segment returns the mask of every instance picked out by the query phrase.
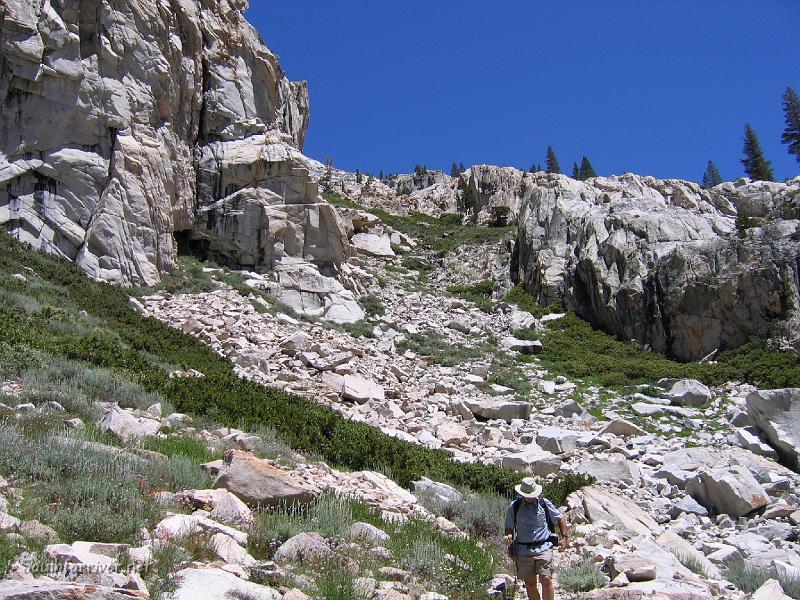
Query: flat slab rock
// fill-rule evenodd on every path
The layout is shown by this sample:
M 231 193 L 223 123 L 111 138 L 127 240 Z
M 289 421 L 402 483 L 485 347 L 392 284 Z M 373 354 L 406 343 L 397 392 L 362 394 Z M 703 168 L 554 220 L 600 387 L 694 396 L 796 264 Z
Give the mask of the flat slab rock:
M 142 592 L 69 582 L 33 580 L 35 581 L 0 581 L 0 600 L 130 600 L 134 599 L 149 600 L 150 596 Z M 200 596 L 194 596 L 191 600 L 200 600 Z M 220 600 L 224 597 L 220 596 Z
M 227 464 L 220 471 L 212 487 L 227 489 L 248 505 L 253 506 L 274 506 L 292 504 L 309 504 L 319 495 L 319 491 L 298 480 L 289 472 L 276 467 L 266 461 L 244 452 L 232 451 L 226 455 Z
M 233 597 L 245 597 L 249 600 L 280 600 L 281 596 L 277 591 L 269 587 L 242 580 L 238 577 L 221 569 L 214 568 L 208 569 L 190 569 L 178 571 L 177 576 L 178 586 L 174 593 L 170 596 L 171 600 L 229 600 Z

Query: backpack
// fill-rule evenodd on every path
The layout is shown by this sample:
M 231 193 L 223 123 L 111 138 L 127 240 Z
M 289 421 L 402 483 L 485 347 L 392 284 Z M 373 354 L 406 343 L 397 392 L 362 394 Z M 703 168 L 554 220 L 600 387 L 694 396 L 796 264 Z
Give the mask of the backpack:
M 549 541 L 555 545 L 558 541 L 558 537 L 555 531 L 555 527 L 552 519 L 552 515 L 546 503 L 536 499 L 537 513 L 539 504 L 544 508 L 548 528 L 551 534 Z M 514 531 L 512 543 L 513 544 L 517 534 L 517 518 L 518 512 L 523 501 L 521 498 L 517 498 L 512 502 L 513 512 L 513 517 Z

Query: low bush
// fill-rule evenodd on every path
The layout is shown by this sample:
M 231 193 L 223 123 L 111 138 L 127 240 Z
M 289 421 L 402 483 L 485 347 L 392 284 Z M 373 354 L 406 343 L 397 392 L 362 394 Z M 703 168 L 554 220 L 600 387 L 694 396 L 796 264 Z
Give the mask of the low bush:
M 446 290 L 452 294 L 474 303 L 479 309 L 485 312 L 491 312 L 494 304 L 490 301 L 493 291 L 494 282 L 491 280 L 485 280 L 475 284 L 462 286 L 461 285 L 449 286 Z
M 477 347 L 460 346 L 451 344 L 443 335 L 430 331 L 413 334 L 405 334 L 405 340 L 397 345 L 403 351 L 409 350 L 429 359 L 433 362 L 445 366 L 454 366 L 462 363 L 481 359 L 488 353 L 493 352 L 494 348 L 487 344 Z
M 380 298 L 373 294 L 368 294 L 360 298 L 359 302 L 368 316 L 381 316 L 385 314 L 385 308 Z
M 87 442 L 79 438 L 35 430 L 27 432 L 17 424 L 0 422 L 0 474 L 28 481 L 39 502 L 32 502 L 34 517 L 56 529 L 62 541 L 89 540 L 100 542 L 130 542 L 136 539 L 141 528 L 153 526 L 160 514 L 151 492 L 162 490 L 202 489 L 210 485 L 209 476 L 200 470 L 198 466 L 180 457 L 172 457 L 166 460 L 148 459 Z
M 619 340 L 604 332 L 593 327 L 574 313 L 569 313 L 563 318 L 550 322 L 541 337 L 544 348 L 539 357 L 543 365 L 550 370 L 581 378 L 593 378 L 607 387 L 618 387 L 641 383 L 652 383 L 662 378 L 693 378 L 715 386 L 731 380 L 746 381 L 762 387 L 771 388 L 800 386 L 800 359 L 792 354 L 768 350 L 762 340 L 756 339 L 738 348 L 721 352 L 715 364 L 683 363 L 670 359 L 663 355 L 646 350 L 634 343 Z M 531 296 L 517 285 L 506 299 L 538 317 L 553 309 L 553 305 L 545 309 L 538 307 Z M 562 312 L 559 306 L 556 312 Z
M 607 581 L 606 577 L 599 569 L 596 564 L 590 561 L 585 561 L 577 564 L 561 567 L 557 572 L 557 583 L 559 588 L 571 593 L 586 592 L 606 585 Z
M 748 594 L 752 594 L 768 580 L 773 579 L 778 580 L 787 595 L 796 600 L 800 600 L 800 579 L 791 579 L 779 577 L 775 569 L 766 568 L 760 567 L 743 560 L 738 560 L 730 563 L 725 567 L 724 572 L 725 578 L 735 585 L 740 590 Z
M 493 555 L 477 545 L 474 539 L 469 538 L 465 539 L 442 535 L 429 523 L 412 519 L 393 532 L 387 546 L 397 562 L 424 574 L 427 580 L 433 582 L 436 588 L 445 592 L 451 597 L 470 598 L 483 598 L 485 584 L 493 575 Z
M 145 449 L 161 453 L 169 457 L 176 456 L 181 456 L 196 464 L 200 464 L 212 461 L 221 458 L 221 453 L 212 452 L 208 447 L 205 442 L 198 438 L 190 435 L 177 435 L 164 438 L 153 436 L 147 437 L 142 440 L 141 445 Z

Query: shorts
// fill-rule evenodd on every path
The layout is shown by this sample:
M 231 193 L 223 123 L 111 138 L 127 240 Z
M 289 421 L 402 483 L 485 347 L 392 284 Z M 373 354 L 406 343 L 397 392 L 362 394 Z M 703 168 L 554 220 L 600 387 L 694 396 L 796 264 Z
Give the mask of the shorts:
M 522 580 L 533 578 L 537 575 L 552 576 L 552 552 L 549 550 L 537 555 L 516 557 L 517 575 Z

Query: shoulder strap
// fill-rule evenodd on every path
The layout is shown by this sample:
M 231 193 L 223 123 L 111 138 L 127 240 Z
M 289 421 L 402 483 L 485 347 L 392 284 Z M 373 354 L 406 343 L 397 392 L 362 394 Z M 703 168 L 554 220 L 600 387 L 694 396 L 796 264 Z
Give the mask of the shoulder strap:
M 551 533 L 555 533 L 555 526 L 554 526 L 551 513 L 545 501 L 537 498 L 537 502 L 540 502 L 544 510 L 546 517 L 548 528 Z
M 517 517 L 521 504 L 521 499 L 517 497 L 512 503 L 513 517 L 514 533 L 514 537 L 516 540 L 517 528 Z

